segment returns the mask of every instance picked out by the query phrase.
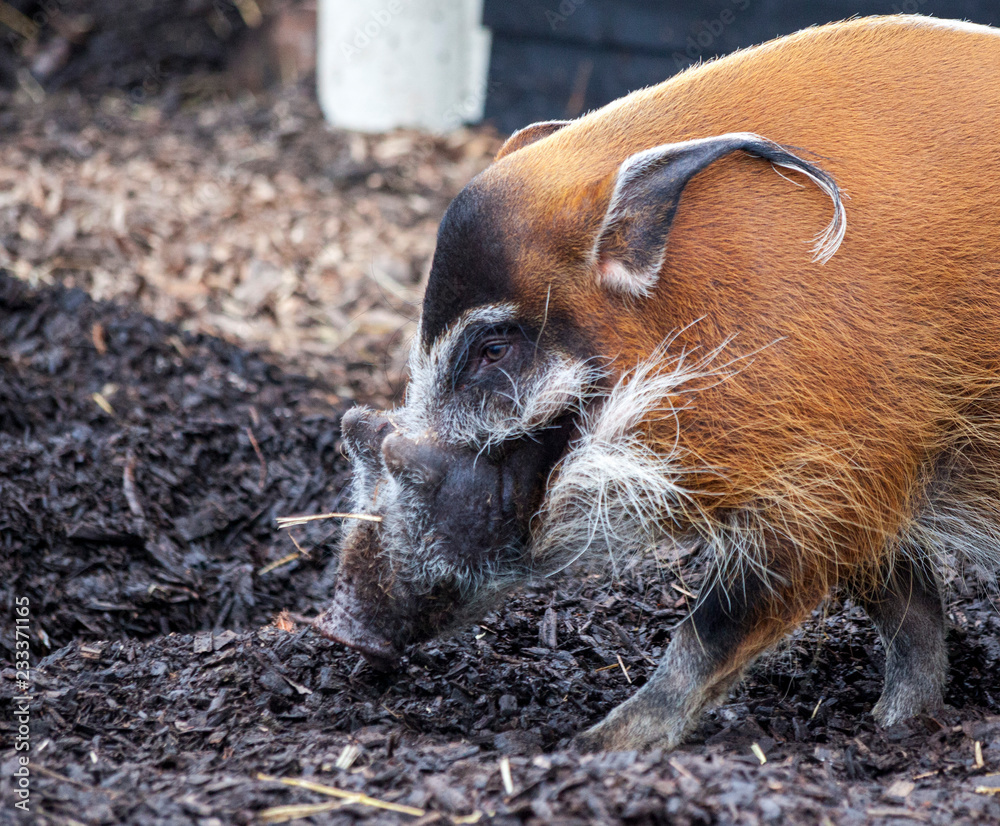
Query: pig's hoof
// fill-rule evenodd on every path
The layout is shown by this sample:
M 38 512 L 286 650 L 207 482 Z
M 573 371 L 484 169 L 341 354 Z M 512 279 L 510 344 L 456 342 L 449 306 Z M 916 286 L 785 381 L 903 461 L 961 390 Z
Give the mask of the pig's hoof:
M 683 720 L 634 707 L 634 704 L 626 703 L 612 711 L 602 722 L 576 735 L 570 746 L 583 753 L 642 750 L 657 748 L 671 750 L 680 745 L 686 728 Z
M 578 734 L 571 742 L 571 747 L 582 753 L 588 753 L 641 750 L 656 745 L 661 745 L 654 739 L 650 740 L 645 737 L 635 737 L 633 733 L 622 727 L 608 725 L 608 720 Z
M 610 750 L 605 738 L 599 730 L 600 726 L 595 726 L 576 735 L 570 743 L 570 748 L 574 750 L 585 754 L 605 751 Z
M 876 722 L 883 728 L 888 728 L 901 722 L 923 715 L 932 716 L 945 708 L 940 689 L 936 686 L 929 686 L 926 690 L 896 691 L 886 691 L 872 710 L 872 714 Z

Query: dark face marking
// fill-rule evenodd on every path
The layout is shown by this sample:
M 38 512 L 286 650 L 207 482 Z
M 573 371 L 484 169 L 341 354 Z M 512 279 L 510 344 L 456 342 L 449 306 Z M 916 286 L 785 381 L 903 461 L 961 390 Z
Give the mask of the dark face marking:
M 498 196 L 496 190 L 485 194 L 473 180 L 451 203 L 439 227 L 437 243 L 423 305 L 421 337 L 424 347 L 428 347 L 450 324 L 464 312 L 478 306 L 508 302 L 513 298 L 512 261 L 509 245 L 510 215 L 505 216 L 502 207 L 502 193 Z
M 508 441 L 487 452 L 439 444 L 428 446 L 412 442 L 404 437 L 390 437 L 383 446 L 387 467 L 400 478 L 400 472 L 417 470 L 420 478 L 413 483 L 401 480 L 409 488 L 411 497 L 420 502 L 420 513 L 433 535 L 437 555 L 456 568 L 494 570 L 496 565 L 514 563 L 527 544 L 531 519 L 541 502 L 548 473 L 565 446 L 572 429 L 568 420 L 537 435 Z

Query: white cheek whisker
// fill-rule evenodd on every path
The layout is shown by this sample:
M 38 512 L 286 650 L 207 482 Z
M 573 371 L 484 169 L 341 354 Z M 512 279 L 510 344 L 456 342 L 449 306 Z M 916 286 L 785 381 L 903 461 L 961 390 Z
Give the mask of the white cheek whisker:
M 549 475 L 545 500 L 531 523 L 532 543 L 528 553 L 535 572 L 550 577 L 581 559 L 604 553 L 616 573 L 634 557 L 654 546 L 669 535 L 668 524 L 684 533 L 695 521 L 709 525 L 709 533 L 716 530 L 691 492 L 689 482 L 702 475 L 725 477 L 720 469 L 698 465 L 682 449 L 679 413 L 691 407 L 699 392 L 732 378 L 750 363 L 759 350 L 722 361 L 722 354 L 732 344 L 733 336 L 705 353 L 684 349 L 672 355 L 669 350 L 683 330 L 678 330 L 650 357 L 621 378 L 594 409 L 581 411 L 580 434 Z M 673 442 L 649 444 L 641 435 L 643 423 L 653 420 L 673 422 Z

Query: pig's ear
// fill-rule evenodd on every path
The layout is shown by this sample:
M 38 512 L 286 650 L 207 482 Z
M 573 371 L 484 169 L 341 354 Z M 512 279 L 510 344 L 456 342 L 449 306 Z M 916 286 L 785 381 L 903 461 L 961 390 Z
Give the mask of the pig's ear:
M 635 297 L 648 297 L 656 283 L 666 254 L 667 238 L 683 189 L 691 178 L 715 161 L 735 151 L 741 151 L 803 174 L 832 199 L 835 216 L 824 232 L 817 238 L 813 260 L 824 263 L 834 254 L 844 235 L 846 222 L 839 189 L 829 174 L 771 141 L 751 133 L 730 133 L 714 137 L 658 146 L 638 153 L 625 160 L 618 170 L 612 196 L 592 252 L 598 280 L 606 289 Z
M 553 120 L 534 123 L 513 133 L 501 147 L 494 159 L 498 160 L 513 152 L 550 135 L 572 122 L 567 120 Z

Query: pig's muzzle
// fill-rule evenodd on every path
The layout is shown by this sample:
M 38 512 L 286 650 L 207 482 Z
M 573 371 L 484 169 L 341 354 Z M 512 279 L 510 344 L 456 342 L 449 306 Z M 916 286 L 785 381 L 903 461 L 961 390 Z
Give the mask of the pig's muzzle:
M 358 597 L 357 592 L 350 581 L 341 576 L 335 589 L 331 606 L 313 621 L 313 628 L 326 638 L 341 643 L 362 654 L 369 663 L 378 670 L 387 671 L 402 651 L 389 639 L 377 631 L 371 617 L 366 615 L 366 606 Z
M 417 593 L 391 568 L 381 525 L 366 521 L 352 527 L 343 542 L 337 580 L 330 606 L 313 621 L 313 628 L 324 636 L 358 651 L 376 668 L 387 671 L 414 638 L 430 635 L 420 631 L 432 607 L 440 610 L 442 600 L 428 607 L 426 596 Z M 448 456 L 428 440 L 416 441 L 402 435 L 387 416 L 366 408 L 354 408 L 342 419 L 342 436 L 355 467 L 355 484 L 361 487 L 359 508 L 392 520 L 399 517 L 393 513 L 392 501 L 385 502 L 390 474 L 412 494 L 433 491 L 443 480 Z
M 341 430 L 362 491 L 358 506 L 382 517 L 382 523 L 361 522 L 346 535 L 331 606 L 313 622 L 319 633 L 357 650 L 375 665 L 384 667 L 398 657 L 408 644 L 428 639 L 482 606 L 484 589 L 496 584 L 498 569 L 514 563 L 525 546 L 531 518 L 542 499 L 546 477 L 569 439 L 570 426 L 548 429 L 542 438 L 514 440 L 488 455 L 471 447 L 448 444 L 430 434 L 410 434 L 398 429 L 386 415 L 360 407 L 345 415 Z

